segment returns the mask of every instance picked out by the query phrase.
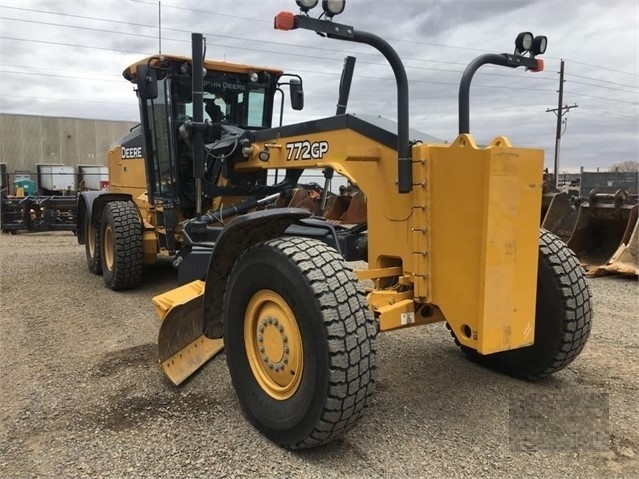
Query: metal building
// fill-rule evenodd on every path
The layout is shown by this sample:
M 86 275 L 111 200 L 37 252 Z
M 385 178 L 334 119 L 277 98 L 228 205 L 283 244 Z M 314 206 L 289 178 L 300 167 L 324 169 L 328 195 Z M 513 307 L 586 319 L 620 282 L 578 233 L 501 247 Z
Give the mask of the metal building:
M 77 170 L 77 165 L 106 165 L 106 155 L 109 148 L 115 141 L 127 133 L 136 123 L 130 122 L 42 116 L 7 114 L 0 114 L 0 163 L 6 163 L 7 172 L 11 177 L 16 171 L 36 173 L 36 164 L 46 163 L 70 166 Z

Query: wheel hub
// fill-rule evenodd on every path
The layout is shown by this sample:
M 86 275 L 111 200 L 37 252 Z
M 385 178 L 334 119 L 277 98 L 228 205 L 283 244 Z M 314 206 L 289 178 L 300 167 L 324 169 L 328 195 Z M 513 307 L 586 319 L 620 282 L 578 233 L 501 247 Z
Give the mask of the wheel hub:
M 265 392 L 275 399 L 284 400 L 292 396 L 299 386 L 302 377 L 303 361 L 303 349 L 300 331 L 294 314 L 284 299 L 276 292 L 269 290 L 261 290 L 254 294 L 247 307 L 245 315 L 245 345 L 250 367 L 257 381 Z
M 288 338 L 285 333 L 285 328 L 279 323 L 278 319 L 270 316 L 263 319 L 258 329 L 258 333 L 256 337 L 259 346 L 259 350 L 262 354 L 262 359 L 269 369 L 278 372 L 283 371 L 287 363 L 290 350 L 287 344 Z
M 89 225 L 87 231 L 87 237 L 86 239 L 91 257 L 95 257 L 96 245 L 95 229 L 91 224 L 89 221 Z
M 110 225 L 106 224 L 104 231 L 104 253 L 105 265 L 110 272 L 113 268 L 114 260 L 114 253 L 113 249 L 114 245 L 113 231 Z

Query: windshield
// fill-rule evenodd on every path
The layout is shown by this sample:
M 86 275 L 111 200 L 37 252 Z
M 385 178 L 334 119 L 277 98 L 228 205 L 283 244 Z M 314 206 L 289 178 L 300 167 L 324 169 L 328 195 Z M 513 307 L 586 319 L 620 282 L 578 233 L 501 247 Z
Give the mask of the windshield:
M 270 127 L 272 106 L 267 96 L 268 85 L 250 82 L 247 75 L 234 74 L 218 72 L 209 72 L 204 80 L 204 119 L 216 123 L 221 122 L 247 129 L 260 129 Z M 174 106 L 176 113 L 176 119 L 179 124 L 187 117 L 193 118 L 193 108 L 191 92 L 191 78 L 174 78 L 173 85 Z

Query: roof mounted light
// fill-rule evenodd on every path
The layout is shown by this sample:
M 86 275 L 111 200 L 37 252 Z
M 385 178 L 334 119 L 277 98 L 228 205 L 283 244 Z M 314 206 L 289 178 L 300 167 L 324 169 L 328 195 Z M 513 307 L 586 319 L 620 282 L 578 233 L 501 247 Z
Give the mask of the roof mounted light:
M 518 52 L 523 53 L 530 50 L 533 44 L 533 34 L 530 32 L 520 32 L 516 38 L 515 43 L 516 48 Z
M 332 17 L 335 15 L 341 14 L 344 10 L 346 0 L 322 0 L 322 7 L 325 13 L 328 17 Z
M 545 53 L 547 46 L 547 37 L 545 36 L 535 36 L 532 45 L 532 53 L 535 55 L 540 55 Z
M 319 0 L 296 0 L 296 3 L 300 8 L 302 12 L 307 12 L 311 9 L 312 9 L 316 6 L 317 6 Z
M 257 72 L 251 71 L 249 74 L 249 78 L 250 82 L 254 83 L 258 82 L 259 78 L 259 76 Z

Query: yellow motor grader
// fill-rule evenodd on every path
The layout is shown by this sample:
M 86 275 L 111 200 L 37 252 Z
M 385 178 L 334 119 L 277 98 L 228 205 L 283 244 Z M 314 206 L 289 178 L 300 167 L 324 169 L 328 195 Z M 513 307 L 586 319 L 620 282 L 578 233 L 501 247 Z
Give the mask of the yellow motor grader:
M 346 2 L 324 1 L 320 20 L 309 15 L 318 0 L 297 0 L 301 13 L 281 12 L 275 19 L 276 30 L 307 29 L 329 38 L 367 44 L 379 50 L 389 62 L 397 82 L 397 124 L 344 113 L 291 125 L 270 127 L 274 97 L 285 82 L 280 70 L 244 67 L 233 73 L 229 64 L 203 61 L 203 36 L 192 34 L 192 59 L 163 56 L 146 59 L 125 70 L 125 77 L 136 84 L 143 124 L 112 154 L 123 175 L 142 175 L 146 164 L 147 185 L 87 203 L 85 227 L 78 235 L 89 240 L 88 259 L 100 248 L 101 268 L 115 271 L 111 286 L 127 286 L 145 259 L 164 251 L 175 255 L 181 286 L 153 299 L 162 321 L 158 341 L 161 366 L 174 385 L 182 382 L 223 348 L 234 387 L 247 419 L 268 438 L 288 449 L 305 448 L 328 443 L 352 428 L 370 403 L 377 377 L 376 338 L 380 332 L 445 321 L 463 352 L 473 361 L 518 378 L 534 379 L 551 374 L 570 364 L 583 349 L 591 328 L 590 294 L 577 259 L 561 240 L 539 227 L 542 187 L 543 151 L 514 147 L 502 135 L 480 148 L 469 133 L 469 91 L 473 75 L 484 63 L 540 71 L 547 38 L 524 32 L 517 37 L 514 54 L 484 54 L 469 64 L 462 78 L 459 93 L 460 134 L 448 144 L 425 136 L 410 138 L 408 81 L 402 62 L 390 45 L 378 36 L 333 21 Z M 284 206 L 277 201 L 292 192 L 305 169 L 320 168 L 343 175 L 366 197 L 365 222 L 356 214 L 352 224 L 331 220 L 303 208 Z M 302 108 L 303 96 L 299 77 L 289 79 L 292 108 Z M 354 273 L 348 261 L 366 260 L 369 268 Z M 285 171 L 282 181 L 269 184 L 267 171 Z M 364 290 L 361 280 L 368 280 L 373 286 Z

